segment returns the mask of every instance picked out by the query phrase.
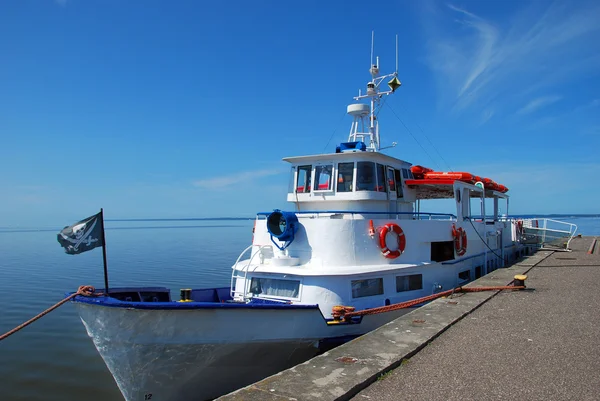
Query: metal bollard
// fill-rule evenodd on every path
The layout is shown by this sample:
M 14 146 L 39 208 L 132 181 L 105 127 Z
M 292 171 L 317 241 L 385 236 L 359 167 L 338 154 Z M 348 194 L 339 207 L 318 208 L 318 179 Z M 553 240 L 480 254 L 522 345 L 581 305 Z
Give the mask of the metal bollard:
M 514 283 L 513 281 L 514 286 L 518 287 L 523 286 L 521 287 L 525 287 L 525 280 L 527 279 L 527 275 L 515 275 L 514 278 Z

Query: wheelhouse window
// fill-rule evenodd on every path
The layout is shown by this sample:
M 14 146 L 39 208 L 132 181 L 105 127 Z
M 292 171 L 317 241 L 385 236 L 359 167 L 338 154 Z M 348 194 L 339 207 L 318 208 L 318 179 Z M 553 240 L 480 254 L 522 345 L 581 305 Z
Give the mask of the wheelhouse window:
M 298 298 L 299 296 L 300 281 L 294 280 L 277 279 L 253 277 L 251 280 L 250 291 L 248 291 L 254 295 L 260 295 L 276 297 L 293 298 Z
M 348 163 L 338 163 L 338 173 L 337 192 L 352 192 L 353 187 L 354 169 L 354 162 Z
M 296 167 L 291 167 L 291 172 L 289 181 L 288 186 L 288 193 L 293 193 L 294 191 L 294 185 L 296 173 Z
M 377 295 L 381 295 L 384 293 L 383 286 L 383 278 L 372 278 L 374 279 L 354 280 L 351 281 L 352 293 L 352 298 L 358 298 Z
M 382 164 L 377 164 L 377 191 L 380 192 L 387 192 L 386 188 L 385 179 L 385 166 L 381 165 Z
M 396 179 L 396 189 L 398 199 L 403 197 L 403 185 L 402 183 L 400 170 L 395 170 L 394 174 Z
M 376 191 L 375 167 L 375 163 L 371 162 L 357 162 L 357 178 L 356 191 Z
M 312 165 L 306 165 L 304 166 L 299 166 L 298 168 L 296 192 L 299 193 L 306 193 L 310 192 L 311 188 L 311 179 Z
M 332 191 L 333 187 L 333 182 L 332 178 L 333 172 L 333 165 L 319 165 L 315 167 L 315 179 L 316 185 L 314 189 L 316 191 Z
M 389 190 L 390 192 L 394 192 L 396 191 L 396 187 L 394 173 L 395 170 L 391 168 L 388 168 L 387 171 L 387 178 Z
M 396 276 L 396 292 L 404 292 L 408 291 L 419 290 L 423 288 L 422 281 L 422 274 L 414 274 L 416 275 Z

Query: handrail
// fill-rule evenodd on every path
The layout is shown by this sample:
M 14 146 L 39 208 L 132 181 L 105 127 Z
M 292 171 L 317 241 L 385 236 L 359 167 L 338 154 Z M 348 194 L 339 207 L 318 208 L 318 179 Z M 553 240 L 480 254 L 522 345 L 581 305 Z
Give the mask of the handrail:
M 235 275 L 237 270 L 236 267 L 244 254 L 254 246 L 252 243 L 251 245 L 246 248 L 241 252 L 236 261 L 233 268 L 232 273 L 230 284 L 230 294 L 233 300 L 235 293 L 233 280 L 238 276 Z
M 236 290 L 235 292 L 233 282 L 234 278 L 244 278 L 244 290 L 240 294 L 242 295 L 242 299 L 245 300 L 246 298 L 246 288 L 247 274 L 252 261 L 256 255 L 260 253 L 263 248 L 271 247 L 273 246 L 269 244 L 260 246 L 259 248 L 250 258 L 247 265 L 240 270 L 245 275 L 241 276 L 236 275 L 236 271 L 238 271 L 237 266 L 240 261 L 241 257 L 250 249 L 255 245 L 253 243 L 243 251 L 237 259 L 233 269 L 232 274 L 230 286 L 230 294 L 233 300 L 235 298 Z
M 456 216 L 452 214 L 448 213 L 424 212 L 372 212 L 366 211 L 344 210 L 317 210 L 313 211 L 296 211 L 292 213 L 299 214 L 346 214 L 377 215 L 416 215 L 418 216 L 423 215 L 431 217 L 432 216 L 440 216 L 456 218 Z M 259 212 L 256 216 L 268 216 L 273 212 Z

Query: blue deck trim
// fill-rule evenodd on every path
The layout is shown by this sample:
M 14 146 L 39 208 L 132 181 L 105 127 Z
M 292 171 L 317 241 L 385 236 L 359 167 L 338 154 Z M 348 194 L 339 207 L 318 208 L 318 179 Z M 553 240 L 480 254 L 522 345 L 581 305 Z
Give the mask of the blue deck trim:
M 222 303 L 204 302 L 127 302 L 104 296 L 98 297 L 88 297 L 78 296 L 73 299 L 74 302 L 96 305 L 100 306 L 121 308 L 151 310 L 179 310 L 202 309 L 314 309 L 318 310 L 318 305 L 304 305 L 281 303 L 246 303 L 226 302 Z
M 229 302 L 179 302 L 175 301 L 165 302 L 145 302 L 123 301 L 115 298 L 104 296 L 93 297 L 77 296 L 71 302 L 108 307 L 136 309 L 151 310 L 179 310 L 202 309 L 318 309 L 318 305 L 303 305 L 264 299 L 260 299 L 252 300 L 247 303 Z M 143 288 L 135 287 L 131 287 L 126 290 L 142 292 L 147 292 L 168 289 L 159 287 L 147 287 Z M 74 292 L 70 292 L 65 295 L 70 295 Z M 206 291 L 212 289 L 202 289 Z M 126 289 L 118 289 L 122 291 Z

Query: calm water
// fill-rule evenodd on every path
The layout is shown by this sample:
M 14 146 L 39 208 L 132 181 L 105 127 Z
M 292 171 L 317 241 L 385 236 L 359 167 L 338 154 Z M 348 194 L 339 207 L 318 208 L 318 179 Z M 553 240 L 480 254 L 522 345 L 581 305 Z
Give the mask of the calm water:
M 231 272 L 230 267 L 241 252 L 251 241 L 253 220 L 241 221 L 184 221 L 108 222 L 106 235 L 110 282 L 111 286 L 142 285 L 166 286 L 178 292 L 179 288 L 219 286 L 228 286 Z M 26 400 L 31 401 L 75 400 L 98 401 L 122 400 L 119 390 L 87 335 L 72 305 L 67 304 L 18 333 L 0 343 L 0 401 Z M 66 291 L 75 291 L 79 285 L 88 284 L 103 287 L 102 254 L 100 249 L 74 256 L 66 255 L 55 240 L 58 229 L 46 231 L 10 232 L 0 229 L 0 305 L 4 306 L 0 313 L 0 335 L 60 300 Z M 582 235 L 600 235 L 600 218 L 557 218 L 577 224 Z
M 232 265 L 241 251 L 251 243 L 253 221 L 138 222 L 107 222 L 106 238 L 110 286 L 143 285 L 154 285 L 170 287 L 177 297 L 179 288 L 194 288 L 216 286 L 229 286 Z M 0 343 L 0 401 L 72 400 L 101 401 L 122 400 L 119 390 L 88 336 L 72 305 L 66 304 L 23 330 Z M 66 291 L 74 291 L 83 283 L 103 287 L 102 253 L 100 248 L 78 255 L 66 255 L 56 240 L 57 230 L 40 232 L 0 232 L 0 305 L 4 306 L 0 314 L 0 334 L 5 332 L 60 300 Z

